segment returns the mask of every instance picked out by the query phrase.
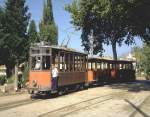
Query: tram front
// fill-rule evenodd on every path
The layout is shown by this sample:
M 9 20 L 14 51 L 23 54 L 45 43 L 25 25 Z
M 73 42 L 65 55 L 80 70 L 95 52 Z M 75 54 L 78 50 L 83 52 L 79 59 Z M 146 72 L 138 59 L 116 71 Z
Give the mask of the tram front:
M 30 66 L 29 75 L 29 84 L 28 89 L 29 93 L 33 94 L 49 92 L 51 91 L 51 69 L 50 71 L 51 67 L 51 50 L 50 46 L 34 46 L 30 48 L 29 59 L 30 63 L 29 61 Z

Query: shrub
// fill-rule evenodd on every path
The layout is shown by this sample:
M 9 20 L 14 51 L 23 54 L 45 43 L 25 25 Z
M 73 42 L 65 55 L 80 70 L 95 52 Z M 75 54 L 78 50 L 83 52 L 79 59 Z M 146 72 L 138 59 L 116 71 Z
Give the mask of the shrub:
M 4 85 L 5 84 L 7 80 L 6 81 L 6 76 L 0 76 L 0 85 Z

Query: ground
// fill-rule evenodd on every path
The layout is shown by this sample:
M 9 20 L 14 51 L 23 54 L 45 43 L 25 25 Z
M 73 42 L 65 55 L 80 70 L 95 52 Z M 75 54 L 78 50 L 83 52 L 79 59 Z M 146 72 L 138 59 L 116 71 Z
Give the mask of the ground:
M 95 87 L 90 88 L 86 90 L 75 92 L 70 93 L 66 95 L 55 97 L 57 98 L 51 97 L 42 98 L 40 97 L 36 97 L 36 99 L 30 100 L 30 95 L 28 94 L 21 94 L 8 96 L 4 96 L 0 97 L 0 116 L 3 117 L 65 117 L 63 116 L 70 117 L 123 117 L 149 117 L 150 115 L 150 82 L 148 81 L 135 81 L 137 82 L 129 83 L 123 83 L 113 84 Z

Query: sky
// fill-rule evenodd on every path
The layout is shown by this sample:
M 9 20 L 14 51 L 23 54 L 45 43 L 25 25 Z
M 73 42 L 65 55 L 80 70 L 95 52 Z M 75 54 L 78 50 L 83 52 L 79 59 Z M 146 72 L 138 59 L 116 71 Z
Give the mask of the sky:
M 52 0 L 53 10 L 53 11 L 55 22 L 58 27 L 58 38 L 59 46 L 63 41 L 65 39 L 64 43 L 66 44 L 68 39 L 70 38 L 70 43 L 69 41 L 68 47 L 73 48 L 80 51 L 83 51 L 83 47 L 81 45 L 81 40 L 80 35 L 81 37 L 81 32 L 79 31 L 75 31 L 73 27 L 75 27 L 69 22 L 71 21 L 71 17 L 69 13 L 64 9 L 65 4 L 69 4 L 74 0 Z M 42 18 L 43 8 L 44 0 L 26 0 L 26 4 L 27 4 L 29 8 L 29 12 L 31 13 L 31 19 L 35 20 L 37 28 L 39 27 L 39 22 L 40 22 Z M 117 52 L 119 57 L 120 56 L 124 54 L 126 54 L 130 52 L 132 47 L 135 46 L 135 45 L 131 46 L 124 45 L 120 47 L 117 47 Z M 111 56 L 113 55 L 111 46 L 104 46 L 105 51 L 104 54 L 104 55 Z M 136 38 L 136 46 L 141 46 L 142 44 L 142 42 L 137 38 Z M 4 6 L 6 0 L 0 0 L 0 6 Z

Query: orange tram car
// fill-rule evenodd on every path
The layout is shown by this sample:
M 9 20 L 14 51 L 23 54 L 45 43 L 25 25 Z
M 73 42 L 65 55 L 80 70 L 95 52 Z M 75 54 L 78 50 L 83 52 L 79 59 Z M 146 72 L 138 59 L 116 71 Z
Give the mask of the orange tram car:
M 78 89 L 76 90 L 87 88 L 91 85 L 97 84 L 117 82 L 123 82 L 134 81 L 135 79 L 135 71 L 133 67 L 133 61 L 122 61 L 124 60 L 119 61 L 109 60 L 97 58 L 88 58 L 88 55 L 86 54 L 75 50 L 62 47 L 54 46 L 42 45 L 38 44 L 40 45 L 35 45 L 31 47 L 30 48 L 30 54 L 29 59 L 30 63 L 29 78 L 29 83 L 28 90 L 30 94 L 48 94 L 57 93 L 61 94 L 68 91 L 69 90 L 73 90 Z M 57 88 L 56 92 L 52 92 L 52 65 L 56 65 L 58 70 Z

